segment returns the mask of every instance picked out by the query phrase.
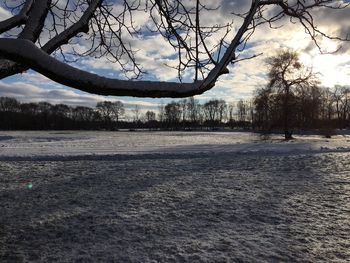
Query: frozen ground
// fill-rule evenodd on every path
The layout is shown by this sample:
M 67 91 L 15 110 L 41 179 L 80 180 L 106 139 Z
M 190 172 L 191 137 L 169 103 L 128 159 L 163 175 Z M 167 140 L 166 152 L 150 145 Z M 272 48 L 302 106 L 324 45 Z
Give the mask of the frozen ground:
M 227 153 L 250 154 L 254 153 L 263 154 L 277 153 L 282 154 L 340 152 L 350 152 L 350 135 L 335 136 L 331 139 L 326 139 L 319 136 L 296 136 L 296 140 L 287 142 L 282 140 L 283 136 L 271 136 L 270 140 L 262 141 L 256 134 L 237 132 L 124 132 L 88 132 L 62 131 L 40 132 L 31 131 L 21 132 L 0 132 L 0 160 L 20 158 L 18 159 L 33 159 L 54 157 L 53 159 L 76 156 L 89 156 L 96 157 L 96 155 L 121 155 L 150 154 L 163 153 L 167 154 L 198 153 Z
M 316 136 L 299 137 L 293 142 L 283 142 L 277 135 L 268 141 L 260 141 L 253 135 L 246 133 L 158 133 L 137 132 L 133 133 L 55 132 L 0 132 L 0 262 L 350 262 L 350 137 L 342 136 L 327 140 Z

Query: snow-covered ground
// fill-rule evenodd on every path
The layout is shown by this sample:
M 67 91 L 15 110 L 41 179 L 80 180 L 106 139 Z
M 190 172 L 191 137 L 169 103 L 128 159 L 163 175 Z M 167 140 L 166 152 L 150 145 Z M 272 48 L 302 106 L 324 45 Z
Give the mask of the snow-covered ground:
M 274 135 L 268 140 L 262 141 L 258 135 L 253 133 L 233 132 L 94 132 L 58 131 L 44 132 L 29 131 L 25 132 L 0 132 L 0 160 L 9 157 L 25 157 L 29 158 L 42 157 L 88 156 L 100 155 L 147 154 L 166 153 L 170 154 L 177 153 L 236 153 L 249 154 L 253 153 L 264 154 L 276 153 L 281 154 L 336 152 L 350 152 L 350 135 L 343 135 L 335 136 L 331 139 L 322 138 L 321 136 L 295 136 L 296 140 L 286 142 L 281 135 Z
M 350 262 L 350 137 L 342 136 L 326 139 L 316 136 L 305 136 L 289 142 L 284 142 L 281 136 L 272 136 L 270 140 L 262 141 L 255 135 L 248 133 L 148 132 L 0 132 L 0 262 Z

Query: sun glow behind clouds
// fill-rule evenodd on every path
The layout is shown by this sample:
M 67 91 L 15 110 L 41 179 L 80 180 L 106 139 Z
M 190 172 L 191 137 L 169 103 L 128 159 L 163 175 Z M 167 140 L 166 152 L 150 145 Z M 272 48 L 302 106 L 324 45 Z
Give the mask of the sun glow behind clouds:
M 334 87 L 336 85 L 350 85 L 350 64 L 348 63 L 350 59 L 350 55 L 346 54 L 321 54 L 311 55 L 303 53 L 300 57 L 301 61 L 308 66 L 313 68 L 314 72 L 319 74 L 319 78 L 322 86 L 330 87 Z

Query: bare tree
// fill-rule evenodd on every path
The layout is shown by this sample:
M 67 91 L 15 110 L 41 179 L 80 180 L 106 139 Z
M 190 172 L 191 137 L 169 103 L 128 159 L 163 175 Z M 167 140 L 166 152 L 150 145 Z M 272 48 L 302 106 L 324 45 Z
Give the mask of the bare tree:
M 156 116 L 155 112 L 151 111 L 147 111 L 145 114 L 146 120 L 148 122 L 154 121 L 156 120 Z
M 246 102 L 241 99 L 237 102 L 237 112 L 238 120 L 241 122 L 245 122 L 247 118 L 248 111 L 247 107 L 248 109 Z
M 254 120 L 255 125 L 254 126 L 258 127 L 263 133 L 267 134 L 270 132 L 272 119 L 272 114 L 274 105 L 273 95 L 270 88 L 268 87 L 261 87 L 263 88 L 258 88 L 255 92 L 254 100 L 253 101 L 255 109 L 255 113 Z
M 345 127 L 349 118 L 350 104 L 350 88 L 345 87 L 341 87 L 342 98 L 341 99 L 341 112 L 342 126 L 341 128 Z
M 34 116 L 38 114 L 38 105 L 35 103 L 22 103 L 21 106 L 21 112 L 27 114 L 33 115 Z M 0 100 L 1 102 L 1 97 Z
M 182 114 L 180 104 L 177 102 L 171 101 L 173 102 L 169 103 L 164 107 L 165 111 L 165 119 L 167 123 L 168 126 L 174 126 L 176 129 L 180 122 Z
M 116 102 L 112 102 L 111 109 L 111 110 L 113 114 L 113 116 L 116 122 L 119 122 L 120 118 L 124 115 L 125 112 L 124 105 L 121 101 L 114 101 Z
M 104 101 L 102 102 L 98 102 L 96 106 L 96 107 L 98 111 L 101 115 L 101 116 L 104 120 L 107 125 L 111 125 L 110 124 L 112 120 L 112 102 L 108 101 Z
M 86 122 L 93 121 L 97 119 L 96 113 L 97 113 L 94 109 L 87 107 L 81 106 L 77 106 L 75 109 L 74 107 L 72 119 L 76 121 Z
M 50 114 L 52 109 L 53 105 L 47 102 L 43 101 L 38 103 L 38 109 L 41 114 L 48 115 Z
M 71 111 L 72 109 L 68 106 L 64 104 L 57 104 L 53 106 L 52 107 L 52 112 L 55 116 L 56 115 L 67 117 L 70 117 Z
M 158 107 L 158 118 L 161 123 L 164 122 L 165 118 L 165 107 L 163 102 L 162 101 Z
M 134 115 L 133 119 L 136 124 L 140 119 L 140 115 L 141 111 L 140 106 L 136 104 L 133 108 L 132 111 Z
M 214 126 L 217 122 L 219 114 L 219 100 L 214 99 L 207 102 L 203 105 L 203 110 L 205 117 L 206 122 L 213 128 Z
M 188 100 L 187 106 L 188 114 L 189 119 L 193 126 L 195 124 L 199 121 L 199 119 L 200 106 L 198 100 L 194 99 L 194 97 L 190 97 Z
M 327 120 L 329 124 L 335 111 L 334 110 L 333 104 L 334 102 L 332 94 L 332 92 L 329 88 L 325 88 L 322 92 L 322 118 Z
M 227 106 L 226 101 L 221 99 L 221 100 L 218 101 L 218 122 L 221 124 L 224 119 L 227 112 Z
M 295 119 L 292 116 L 295 111 L 296 101 L 296 93 L 304 91 L 307 89 L 313 90 L 319 84 L 316 76 L 311 69 L 304 66 L 299 60 L 299 56 L 295 51 L 289 50 L 283 50 L 267 60 L 269 67 L 269 82 L 268 87 L 279 97 L 280 105 L 282 112 L 284 128 L 285 138 L 287 140 L 292 138 L 291 121 Z
M 321 113 L 322 101 L 322 92 L 321 88 L 315 85 L 307 86 L 309 85 L 303 85 L 296 91 L 295 96 L 296 103 L 295 107 L 297 112 L 298 117 L 297 118 L 298 126 L 307 128 L 314 127 Z
M 0 111 L 4 111 L 4 112 L 8 111 L 15 112 L 20 110 L 20 104 L 16 99 L 7 97 L 0 97 Z
M 180 106 L 180 109 L 182 114 L 181 119 L 181 120 L 184 125 L 187 118 L 188 113 L 187 112 L 187 99 L 183 99 L 179 101 L 178 102 Z
M 341 127 L 341 111 L 342 91 L 342 87 L 337 85 L 338 86 L 335 86 L 332 95 L 333 93 L 333 99 L 335 106 L 336 113 L 339 127 Z
M 156 0 L 146 0 L 118 1 L 123 8 L 115 8 L 112 1 L 98 0 L 67 0 L 63 1 L 41 0 L 4 0 L 5 6 L 14 16 L 0 22 L 0 79 L 32 69 L 59 83 L 87 92 L 104 95 L 151 97 L 184 97 L 200 94 L 214 87 L 217 80 L 222 74 L 228 73 L 228 65 L 236 63 L 248 57 L 237 57 L 259 25 L 268 24 L 271 29 L 280 27 L 281 22 L 289 21 L 301 24 L 306 32 L 321 50 L 318 40 L 323 37 L 338 40 L 349 40 L 345 38 L 329 36 L 326 32 L 321 32 L 315 23 L 312 11 L 322 9 L 331 10 L 348 8 L 346 1 L 319 0 L 297 0 L 293 1 L 281 0 L 251 0 L 249 10 L 242 14 L 232 14 L 242 18 L 237 31 L 232 35 L 233 28 L 238 28 L 231 23 L 233 17 L 223 25 L 208 25 L 208 13 L 217 11 L 217 7 L 213 3 L 202 0 L 189 1 L 171 0 L 164 1 Z M 190 83 L 151 81 L 136 81 L 106 78 L 71 66 L 67 63 L 82 56 L 104 57 L 118 64 L 125 73 L 134 72 L 136 77 L 142 74 L 143 68 L 138 62 L 130 38 L 139 35 L 138 29 L 134 25 L 134 18 L 139 11 L 148 12 L 153 23 L 149 32 L 161 34 L 178 53 L 178 69 L 180 80 L 183 73 L 192 71 L 194 81 Z M 90 45 L 82 51 L 73 47 L 83 41 Z
M 228 106 L 228 119 L 230 127 L 233 128 L 234 126 L 234 122 L 235 122 L 234 118 L 234 114 L 235 104 L 233 103 L 229 103 Z

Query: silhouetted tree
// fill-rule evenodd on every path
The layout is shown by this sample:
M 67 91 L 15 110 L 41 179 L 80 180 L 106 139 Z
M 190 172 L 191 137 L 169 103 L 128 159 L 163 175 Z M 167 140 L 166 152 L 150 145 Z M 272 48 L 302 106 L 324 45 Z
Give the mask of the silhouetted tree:
M 72 117 L 75 121 L 82 122 L 96 121 L 96 112 L 91 108 L 82 106 L 78 106 L 73 110 Z
M 33 115 L 33 116 L 38 114 L 39 110 L 38 109 L 38 104 L 34 103 L 22 103 L 20 107 L 21 107 L 21 112 L 25 114 Z
M 235 117 L 234 119 L 235 111 L 235 104 L 231 102 L 231 103 L 228 104 L 228 123 L 232 130 L 234 128 L 235 122 Z
M 173 102 L 167 104 L 164 109 L 165 109 L 165 119 L 167 123 L 168 127 L 173 127 L 178 128 L 178 126 L 180 122 L 182 113 L 181 111 L 181 107 L 179 103 L 173 101 Z
M 332 118 L 335 112 L 333 104 L 334 104 L 333 95 L 332 97 L 332 92 L 329 88 L 325 88 L 320 92 L 322 92 L 321 97 L 322 104 L 321 108 L 322 112 L 321 113 L 322 119 L 327 120 L 327 124 L 330 125 L 331 123 Z
M 113 120 L 114 120 L 118 123 L 121 117 L 125 114 L 125 110 L 124 105 L 121 101 L 114 101 L 116 102 L 112 102 L 111 107 L 112 116 Z
M 217 120 L 219 123 L 220 125 L 223 122 L 227 112 L 227 105 L 225 100 L 220 99 L 219 101 L 218 99 L 218 111 L 217 118 L 218 116 Z
M 201 109 L 198 100 L 194 99 L 194 97 L 190 97 L 187 102 L 188 118 L 191 123 L 192 126 L 199 125 L 200 117 L 200 111 Z
M 98 102 L 96 106 L 97 109 L 101 115 L 101 116 L 104 120 L 106 127 L 111 128 L 113 110 L 112 112 L 112 102 L 110 101 L 104 101 L 102 102 Z
M 238 120 L 241 122 L 245 122 L 246 120 L 248 111 L 246 103 L 241 99 L 237 102 L 237 110 Z
M 156 120 L 156 116 L 155 112 L 151 111 L 147 111 L 145 114 L 145 115 L 147 122 L 153 121 Z
M 132 110 L 133 114 L 133 120 L 136 124 L 137 123 L 141 120 L 140 119 L 141 110 L 139 105 L 134 105 L 134 106 Z
M 285 139 L 287 140 L 292 138 L 292 127 L 296 124 L 292 122 L 295 120 L 296 93 L 300 90 L 315 87 L 318 83 L 316 76 L 312 71 L 312 69 L 307 68 L 300 62 L 297 52 L 290 50 L 283 50 L 278 52 L 275 56 L 269 58 L 267 61 L 269 68 L 269 82 L 268 86 L 272 91 L 278 95 L 278 101 L 282 103 L 280 106 L 282 111 Z
M 162 101 L 158 107 L 158 119 L 161 124 L 165 121 L 165 105 L 163 103 Z
M 15 112 L 20 111 L 20 104 L 16 99 L 7 97 L 0 97 L 0 111 L 9 112 Z
M 206 124 L 213 128 L 215 126 L 218 115 L 219 100 L 210 100 L 204 104 L 202 109 L 203 109 Z
M 349 119 L 350 101 L 350 88 L 345 87 L 341 87 L 341 92 L 342 96 L 341 101 L 341 119 L 342 127 L 340 128 L 345 128 L 348 124 L 349 126 Z
M 272 125 L 272 113 L 274 105 L 273 96 L 271 90 L 268 86 L 267 88 L 261 88 L 256 90 L 255 93 L 254 101 L 253 101 L 255 109 L 255 116 L 254 118 L 255 126 L 260 128 L 265 133 L 269 133 L 271 129 Z

